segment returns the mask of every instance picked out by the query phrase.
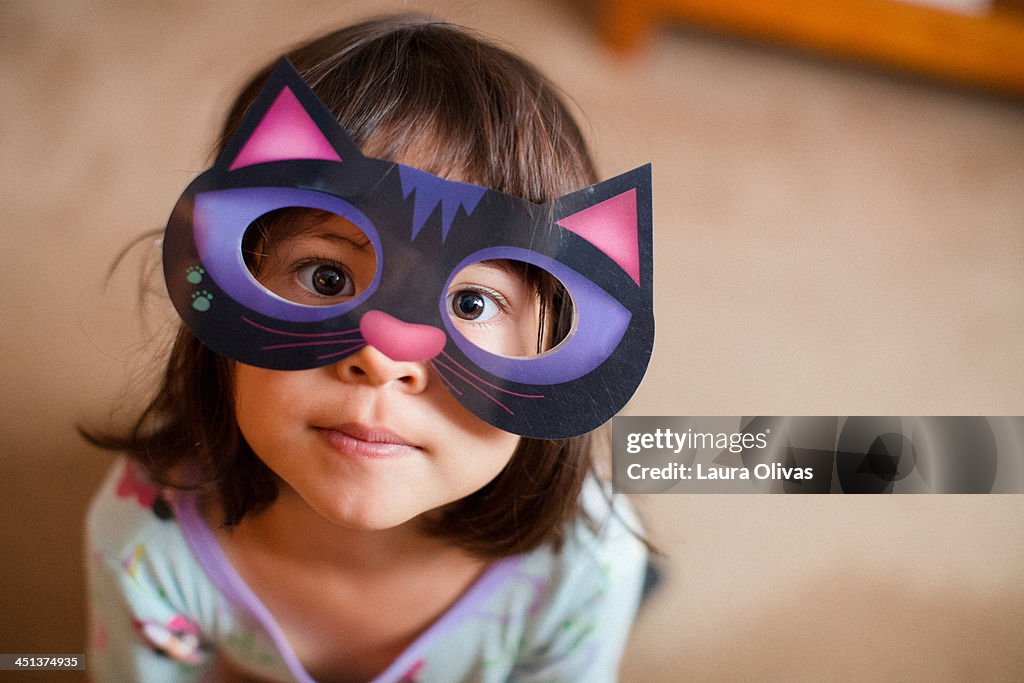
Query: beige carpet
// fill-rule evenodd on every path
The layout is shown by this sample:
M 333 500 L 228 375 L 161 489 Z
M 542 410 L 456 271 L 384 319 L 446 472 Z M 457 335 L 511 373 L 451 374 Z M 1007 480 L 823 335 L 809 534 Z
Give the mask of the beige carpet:
M 214 129 L 232 88 L 255 66 L 301 37 L 384 8 L 419 8 L 482 29 L 536 62 L 578 103 L 605 176 L 654 161 L 658 340 L 648 378 L 627 412 L 638 415 L 837 414 L 1023 414 L 1024 404 L 1024 104 L 680 29 L 658 33 L 646 51 L 630 60 L 615 59 L 596 42 L 581 3 L 240 1 L 46 3 L 8 0 L 0 5 L 0 149 L 5 246 L 0 252 L 3 300 L 0 498 L 3 560 L 0 564 L 0 652 L 81 652 L 85 621 L 80 551 L 83 510 L 109 459 L 75 437 L 75 422 L 104 422 L 145 372 L 171 316 L 159 300 L 140 322 L 135 271 L 153 248 L 144 245 L 106 285 L 106 270 L 122 246 L 145 229 L 161 227 L 179 192 L 206 163 Z M 1024 674 L 1024 500 L 1020 496 L 855 498 L 825 497 L 660 496 L 637 500 L 665 556 L 665 580 L 641 616 L 623 668 L 623 680 L 642 682 L 696 679 L 819 680 L 1021 680 Z

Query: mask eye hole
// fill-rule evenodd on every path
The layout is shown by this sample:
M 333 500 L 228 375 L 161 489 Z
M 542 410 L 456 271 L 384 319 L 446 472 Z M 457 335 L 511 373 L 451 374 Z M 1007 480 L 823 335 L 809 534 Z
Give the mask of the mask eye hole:
M 468 264 L 459 270 L 451 279 L 445 292 L 443 309 L 452 327 L 470 343 L 489 353 L 516 358 L 536 357 L 555 348 L 568 337 L 574 326 L 574 308 L 567 290 L 556 277 L 534 264 L 510 259 L 491 259 Z
M 312 306 L 329 306 L 346 302 L 366 291 L 376 274 L 377 258 L 373 243 L 362 230 L 346 219 L 327 211 L 302 207 L 286 207 L 267 212 L 250 223 L 243 236 L 241 247 L 243 260 L 251 275 L 265 288 L 277 296 L 294 303 Z

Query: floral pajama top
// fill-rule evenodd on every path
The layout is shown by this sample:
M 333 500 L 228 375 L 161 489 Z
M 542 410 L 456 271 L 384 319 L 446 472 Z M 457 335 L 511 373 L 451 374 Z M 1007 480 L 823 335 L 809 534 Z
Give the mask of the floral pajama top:
M 124 458 L 118 461 L 92 503 L 88 518 L 86 558 L 91 622 L 88 663 L 94 681 L 215 681 L 219 656 L 257 680 L 312 682 L 272 615 L 231 566 L 200 513 L 195 496 L 165 491 L 151 484 L 140 466 Z M 613 682 L 638 603 L 646 565 L 646 550 L 625 525 L 636 523 L 625 500 L 616 500 L 613 514 L 595 482 L 589 483 L 583 503 L 594 518 L 605 521 L 600 533 L 576 523 L 560 554 L 546 548 L 497 561 L 440 618 L 426 629 L 373 683 L 491 682 Z M 345 634 L 335 634 L 341 648 Z

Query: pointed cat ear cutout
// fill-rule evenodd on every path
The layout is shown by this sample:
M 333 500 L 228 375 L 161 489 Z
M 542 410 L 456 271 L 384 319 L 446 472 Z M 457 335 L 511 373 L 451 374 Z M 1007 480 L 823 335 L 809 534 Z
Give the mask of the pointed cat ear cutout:
M 600 250 L 622 268 L 638 286 L 643 286 L 641 281 L 642 263 L 645 271 L 650 272 L 651 194 L 651 166 L 649 164 L 575 193 L 563 197 L 554 202 L 556 214 L 564 216 L 555 220 L 555 224 L 579 236 Z
M 637 237 L 637 226 L 636 189 L 631 189 L 557 221 L 556 224 L 573 232 L 600 249 L 626 271 L 639 286 L 639 249 Z
M 267 162 L 305 160 L 322 160 L 340 162 L 360 157 L 360 151 L 339 125 L 331 113 L 308 87 L 294 68 L 285 58 L 278 62 L 260 93 L 247 112 L 239 128 L 217 161 L 217 166 L 225 166 L 231 171 Z

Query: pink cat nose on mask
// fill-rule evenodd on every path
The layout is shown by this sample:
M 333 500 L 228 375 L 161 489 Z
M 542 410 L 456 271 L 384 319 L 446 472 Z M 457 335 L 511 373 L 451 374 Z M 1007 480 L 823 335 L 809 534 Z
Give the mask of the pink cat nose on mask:
M 360 322 L 360 331 L 366 342 L 395 361 L 423 361 L 431 359 L 441 353 L 446 342 L 446 334 L 441 330 L 431 326 L 404 322 L 381 311 L 371 311 L 364 314 Z

